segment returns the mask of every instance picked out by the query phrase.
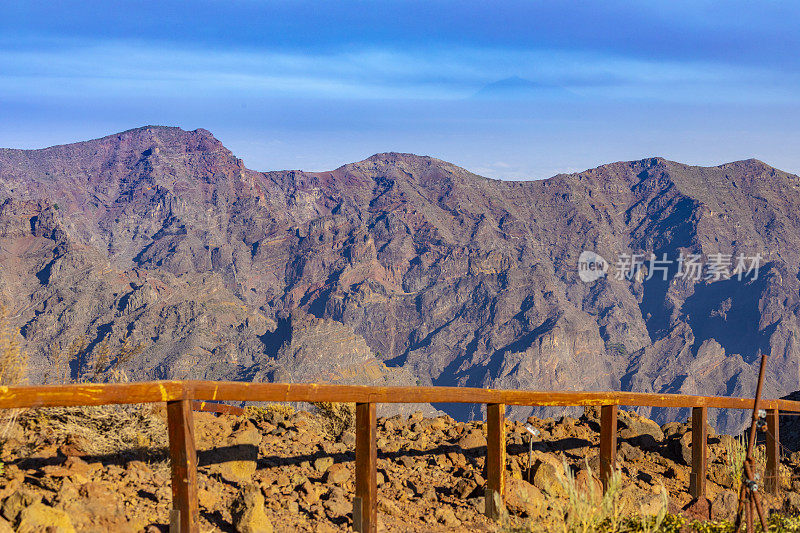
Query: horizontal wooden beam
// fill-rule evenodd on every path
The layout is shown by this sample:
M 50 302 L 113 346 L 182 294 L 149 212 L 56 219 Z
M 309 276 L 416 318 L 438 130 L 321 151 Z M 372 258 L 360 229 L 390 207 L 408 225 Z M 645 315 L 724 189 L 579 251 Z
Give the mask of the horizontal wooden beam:
M 202 401 L 192 401 L 192 411 L 217 413 L 222 414 L 228 414 L 238 416 L 242 416 L 246 411 L 241 407 L 225 404 Z
M 699 407 L 735 409 L 752 409 L 753 398 L 740 398 L 625 392 L 591 392 L 504 390 L 452 387 L 379 387 L 338 385 L 192 381 L 157 381 L 120 384 L 80 384 L 12 387 L 0 387 L 0 408 L 12 408 L 145 403 L 173 401 L 183 399 L 215 401 L 280 402 L 411 403 L 490 403 L 512 405 L 555 406 L 616 405 L 685 408 Z M 794 412 L 800 412 L 800 402 L 781 400 L 761 400 L 760 408 Z

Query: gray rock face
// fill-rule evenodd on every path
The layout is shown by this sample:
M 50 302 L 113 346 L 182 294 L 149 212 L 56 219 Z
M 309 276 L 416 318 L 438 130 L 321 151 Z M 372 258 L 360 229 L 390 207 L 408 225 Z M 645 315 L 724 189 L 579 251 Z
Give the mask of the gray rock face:
M 32 360 L 32 380 L 107 378 L 111 369 L 132 379 L 177 378 L 328 380 L 341 383 L 423 384 L 581 390 L 602 389 L 751 396 L 754 392 L 758 350 L 771 354 L 766 394 L 775 397 L 796 390 L 800 372 L 797 313 L 800 308 L 800 178 L 752 160 L 705 168 L 687 166 L 657 158 L 618 163 L 538 182 L 492 181 L 435 158 L 389 153 L 323 173 L 250 171 L 208 132 L 151 126 L 92 141 L 32 151 L 0 149 L 0 286 Z M 631 279 L 605 278 L 586 284 L 577 275 L 577 259 L 584 249 L 597 252 L 613 264 L 621 254 L 700 254 L 763 255 L 758 278 L 710 280 L 674 279 L 675 263 L 666 282 L 644 269 Z M 711 413 L 720 431 L 738 430 L 744 413 Z M 660 420 L 687 416 L 689 412 L 643 412 Z M 478 415 L 475 409 L 446 407 L 455 416 Z M 515 415 L 526 416 L 532 409 L 518 408 Z

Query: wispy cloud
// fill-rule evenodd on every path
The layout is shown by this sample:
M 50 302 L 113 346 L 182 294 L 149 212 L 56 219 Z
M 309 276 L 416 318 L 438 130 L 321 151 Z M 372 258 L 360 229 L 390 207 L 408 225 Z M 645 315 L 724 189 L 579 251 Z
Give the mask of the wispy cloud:
M 641 60 L 607 53 L 553 50 L 446 47 L 404 50 L 372 48 L 332 53 L 305 53 L 280 51 L 208 50 L 146 42 L 124 41 L 72 41 L 57 46 L 47 43 L 25 49 L 7 47 L 0 56 L 0 97 L 37 94 L 43 97 L 86 96 L 93 94 L 182 96 L 220 94 L 262 96 L 349 98 L 440 99 L 465 98 L 487 84 L 514 75 L 545 85 L 563 87 L 586 97 L 694 101 L 717 100 L 797 98 L 797 76 L 774 72 L 765 67 L 733 65 L 696 61 Z

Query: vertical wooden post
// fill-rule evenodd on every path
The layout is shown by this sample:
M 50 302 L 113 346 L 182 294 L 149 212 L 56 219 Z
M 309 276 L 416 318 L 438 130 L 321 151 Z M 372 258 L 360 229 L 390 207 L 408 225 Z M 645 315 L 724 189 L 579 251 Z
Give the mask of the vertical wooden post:
M 779 409 L 768 409 L 767 414 L 766 452 L 767 460 L 765 475 L 765 491 L 775 494 L 779 491 L 780 487 L 779 476 L 780 452 L 779 448 L 780 444 L 779 437 Z
M 191 401 L 186 399 L 167 402 L 167 411 L 171 470 L 173 507 L 170 522 L 170 533 L 199 533 L 199 512 L 197 486 L 197 459 L 194 438 L 194 430 Z
M 609 481 L 616 466 L 617 434 L 618 405 L 605 405 L 601 407 L 601 424 L 600 447 L 600 475 L 604 491 L 607 490 Z
M 353 506 L 353 530 L 364 533 L 373 533 L 377 531 L 377 451 L 376 438 L 377 424 L 375 403 L 356 403 L 356 427 L 355 496 Z
M 707 467 L 707 407 L 694 407 L 692 410 L 692 469 L 690 477 L 690 494 L 695 499 L 699 499 L 705 497 L 706 491 Z
M 505 404 L 487 404 L 487 455 L 486 459 L 487 485 L 485 491 L 485 514 L 492 519 L 499 519 L 503 503 L 505 487 L 506 461 Z

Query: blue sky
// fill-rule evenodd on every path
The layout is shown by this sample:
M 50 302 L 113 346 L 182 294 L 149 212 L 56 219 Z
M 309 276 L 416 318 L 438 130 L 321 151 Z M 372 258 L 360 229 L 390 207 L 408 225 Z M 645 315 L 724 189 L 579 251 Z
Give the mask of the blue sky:
M 325 170 L 384 151 L 402 151 L 436 156 L 497 179 L 542 178 L 610 162 L 658 155 L 693 164 L 710 164 L 755 157 L 789 171 L 800 172 L 800 31 L 800 5 L 777 1 L 557 2 L 317 1 L 196 0 L 191 2 L 21 2 L 0 6 L 0 146 L 32 148 L 92 138 L 150 123 L 209 129 L 252 168 Z

